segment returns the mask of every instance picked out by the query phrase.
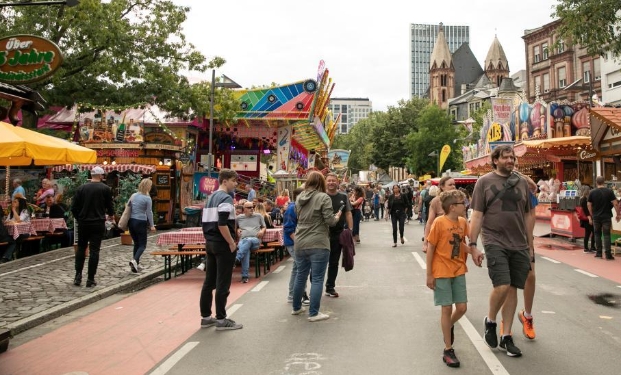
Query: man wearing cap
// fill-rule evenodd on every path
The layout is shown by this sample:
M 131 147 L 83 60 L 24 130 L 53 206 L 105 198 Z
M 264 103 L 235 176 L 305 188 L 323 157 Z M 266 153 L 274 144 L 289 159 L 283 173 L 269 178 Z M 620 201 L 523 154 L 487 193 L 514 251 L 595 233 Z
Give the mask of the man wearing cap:
M 76 272 L 73 285 L 80 286 L 82 279 L 82 273 L 85 261 L 85 252 L 88 245 L 90 254 L 88 265 L 88 270 L 86 287 L 95 287 L 97 284 L 94 278 L 98 268 L 100 246 L 105 233 L 105 223 L 107 216 L 113 216 L 114 214 L 111 189 L 101 181 L 105 172 L 101 167 L 97 166 L 91 170 L 91 182 L 83 185 L 78 188 L 74 197 L 71 211 L 76 219 L 78 224 L 78 245 L 75 257 L 75 268 Z

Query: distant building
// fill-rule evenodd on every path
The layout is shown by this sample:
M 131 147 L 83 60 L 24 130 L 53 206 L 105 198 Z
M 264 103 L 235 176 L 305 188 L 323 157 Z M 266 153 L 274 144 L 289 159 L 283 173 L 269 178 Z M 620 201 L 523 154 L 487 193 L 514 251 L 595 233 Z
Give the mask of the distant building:
M 586 49 L 577 44 L 573 45 L 563 40 L 555 32 L 561 21 L 557 20 L 537 28 L 530 30 L 525 30 L 523 38 L 525 43 L 526 57 L 527 84 L 525 88 L 529 102 L 534 102 L 537 95 L 547 102 L 566 100 L 570 102 L 577 101 L 589 101 L 589 88 L 601 99 L 601 80 L 602 74 L 601 67 L 602 59 L 599 55 L 595 56 L 588 55 Z M 558 42 L 558 48 L 551 48 Z
M 337 127 L 337 134 L 348 134 L 349 132 L 360 120 L 368 118 L 370 113 L 372 112 L 372 102 L 367 98 L 332 98 L 328 107 L 332 112 L 335 121 L 340 113 L 341 117 Z
M 621 66 L 618 56 L 616 62 L 609 51 L 602 59 L 601 66 L 601 75 L 602 92 L 601 103 L 616 106 L 621 105 Z
M 410 67 L 409 71 L 410 93 L 411 98 L 420 97 L 418 98 L 427 97 L 427 94 L 430 82 L 429 69 L 431 61 L 431 56 L 434 49 L 440 28 L 438 24 L 433 25 L 425 24 L 410 24 Z M 469 43 L 469 26 L 455 26 L 443 25 L 444 36 L 449 50 L 452 55 L 463 43 Z

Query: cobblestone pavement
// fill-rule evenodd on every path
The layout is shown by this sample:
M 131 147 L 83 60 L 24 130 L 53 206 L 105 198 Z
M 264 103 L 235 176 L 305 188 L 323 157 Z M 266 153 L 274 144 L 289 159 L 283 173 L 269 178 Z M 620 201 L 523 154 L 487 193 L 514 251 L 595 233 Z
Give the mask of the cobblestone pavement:
M 163 273 L 163 258 L 149 255 L 149 253 L 160 248 L 156 244 L 157 234 L 149 237 L 147 248 L 141 258 L 142 271 L 137 274 L 131 272 L 129 265 L 133 247 L 120 244 L 120 237 L 103 241 L 96 280 L 98 284 L 95 288 L 85 288 L 88 257 L 85 264 L 82 287 L 73 286 L 74 270 L 74 247 L 60 249 L 20 259 L 0 265 L 0 328 L 9 328 L 12 334 L 16 334 L 110 295 L 130 288 L 146 280 L 154 278 Z

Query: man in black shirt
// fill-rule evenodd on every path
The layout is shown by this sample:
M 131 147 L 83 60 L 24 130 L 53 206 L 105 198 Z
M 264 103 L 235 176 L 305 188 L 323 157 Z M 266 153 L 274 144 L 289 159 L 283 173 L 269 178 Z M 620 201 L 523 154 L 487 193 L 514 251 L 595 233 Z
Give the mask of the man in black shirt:
M 112 200 L 112 193 L 110 188 L 102 182 L 104 171 L 102 168 L 97 166 L 91 170 L 91 182 L 81 186 L 77 190 L 73 200 L 71 211 L 76 219 L 78 224 L 78 245 L 75 257 L 75 268 L 76 272 L 73 285 L 80 286 L 82 279 L 82 273 L 85 260 L 85 252 L 88 245 L 90 254 L 88 265 L 88 275 L 86 287 L 93 287 L 97 285 L 94 279 L 98 266 L 101 243 L 106 230 L 105 223 L 107 216 L 113 216 L 114 212 Z
M 611 242 L 612 208 L 615 208 L 617 223 L 621 220 L 620 207 L 613 191 L 605 186 L 605 180 L 603 176 L 597 176 L 596 181 L 596 188 L 590 191 L 587 206 L 589 210 L 589 222 L 593 225 L 596 247 L 596 258 L 602 258 L 602 250 L 604 250 L 606 255 L 606 260 L 615 260 L 611 252 Z M 602 247 L 602 232 L 604 239 Z
M 344 228 L 345 220 L 347 223 L 347 230 L 353 229 L 352 207 L 347 195 L 338 191 L 339 183 L 337 175 L 329 172 L 326 176 L 326 192 L 332 201 L 333 211 L 335 214 L 341 208 L 345 214 L 341 216 L 336 225 L 329 228 L 330 238 L 330 256 L 327 273 L 326 288 L 326 296 L 335 297 L 340 296 L 335 290 L 335 282 L 338 274 L 340 257 L 342 252 L 342 247 L 340 243 L 340 235 Z
M 227 318 L 226 311 L 227 298 L 230 293 L 231 281 L 237 246 L 235 228 L 235 209 L 232 198 L 229 194 L 235 191 L 238 176 L 235 171 L 228 169 L 221 169 L 219 175 L 219 189 L 210 196 L 203 211 L 202 220 L 203 231 L 206 241 L 206 277 L 202 287 L 200 299 L 201 327 L 206 328 L 216 325 L 216 330 L 234 330 L 244 328 L 241 324 Z M 212 318 L 212 303 L 214 299 L 213 292 L 215 288 L 215 304 L 216 316 Z

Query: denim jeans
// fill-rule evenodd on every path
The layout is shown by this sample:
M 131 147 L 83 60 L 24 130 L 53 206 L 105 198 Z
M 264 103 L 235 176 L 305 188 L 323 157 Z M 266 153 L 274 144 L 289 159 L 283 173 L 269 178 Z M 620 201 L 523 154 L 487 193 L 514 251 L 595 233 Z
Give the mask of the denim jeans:
M 12 260 L 14 251 L 17 245 L 16 241 L 10 236 L 5 237 L 4 239 L 0 237 L 0 242 L 7 242 L 8 244 L 3 256 L 4 260 Z
M 99 254 L 102 240 L 106 230 L 104 221 L 98 221 L 94 222 L 78 222 L 78 245 L 75 257 L 75 267 L 76 275 L 82 275 L 82 273 L 85 261 L 85 255 L 86 247 L 89 246 L 89 254 L 88 271 L 87 276 L 89 280 L 94 280 L 97 271 L 99 260 Z
M 294 286 L 293 303 L 293 310 L 299 310 L 302 306 L 302 298 L 306 281 L 310 272 L 311 276 L 310 303 L 309 314 L 310 317 L 316 316 L 319 312 L 323 283 L 330 255 L 329 249 L 324 249 L 317 248 L 313 249 L 304 249 L 296 250 L 296 260 L 298 271 L 297 278 Z
M 207 251 L 206 260 L 206 273 L 205 280 L 202 287 L 200 298 L 200 311 L 202 317 L 209 317 L 212 313 L 212 303 L 214 300 L 213 292 L 215 288 L 215 301 L 216 319 L 226 319 L 226 310 L 227 300 L 230 293 L 231 280 L 234 262 L 236 256 L 235 252 L 231 252 L 228 243 L 224 242 L 208 241 L 206 244 Z
M 253 250 L 257 250 L 260 246 L 260 240 L 256 237 L 246 237 L 239 240 L 238 249 L 236 258 L 240 261 L 242 266 L 241 275 L 246 278 L 249 277 L 249 270 L 250 252 Z
M 291 257 L 293 261 L 292 271 L 291 274 L 289 283 L 289 287 L 288 298 L 292 300 L 293 298 L 293 294 L 296 278 L 297 280 L 298 269 L 296 261 L 296 257 L 295 253 L 294 246 L 286 246 L 286 248 Z M 306 293 L 306 281 L 304 284 L 304 293 Z
M 601 255 L 603 250 L 607 255 L 611 255 L 611 229 L 612 223 L 611 217 L 607 219 L 593 219 L 594 232 L 596 248 L 596 254 Z M 603 249 L 602 246 L 602 234 L 603 236 Z
M 134 244 L 133 251 L 133 258 L 138 264 L 141 256 L 146 248 L 147 242 L 148 220 L 141 220 L 130 218 L 128 224 L 128 228 Z

